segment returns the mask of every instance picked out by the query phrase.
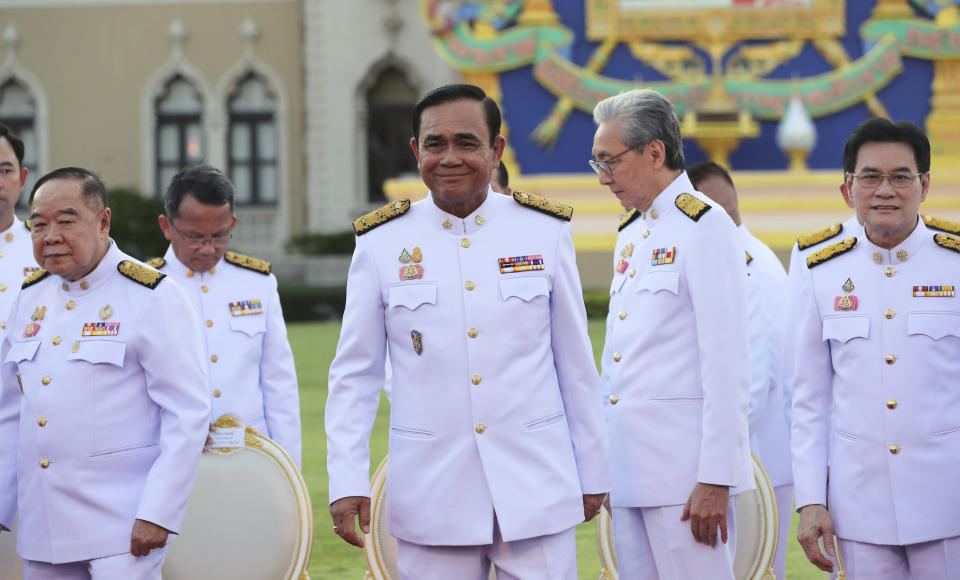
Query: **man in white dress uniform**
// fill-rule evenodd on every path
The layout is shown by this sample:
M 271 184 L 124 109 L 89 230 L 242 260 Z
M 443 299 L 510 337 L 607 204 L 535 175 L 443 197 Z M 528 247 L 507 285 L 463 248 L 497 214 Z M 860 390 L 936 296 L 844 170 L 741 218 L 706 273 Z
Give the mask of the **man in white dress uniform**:
M 863 234 L 843 239 L 807 257 L 798 305 L 792 436 L 793 466 L 800 519 L 798 538 L 809 560 L 822 569 L 839 571 L 817 544 L 821 537 L 828 555 L 834 556 L 834 533 L 839 539 L 840 559 L 849 580 L 880 579 L 946 580 L 960 575 L 960 508 L 954 498 L 960 471 L 960 418 L 960 305 L 955 291 L 960 275 L 960 238 L 929 229 L 917 213 L 930 188 L 930 144 L 924 132 L 913 124 L 874 118 L 856 128 L 844 146 L 845 199 L 863 224 Z
M 635 90 L 601 101 L 593 111 L 597 128 L 590 165 L 629 213 L 621 224 L 613 262 L 613 279 L 602 365 L 613 460 L 614 484 L 611 500 L 618 569 L 623 578 L 685 579 L 694 578 L 732 579 L 733 495 L 754 486 L 749 451 L 747 420 L 750 379 L 747 320 L 747 277 L 742 240 L 730 218 L 693 187 L 686 175 L 678 120 L 670 102 L 652 90 Z
M 22 165 L 24 154 L 24 145 L 22 140 L 4 125 L 0 123 L 0 332 L 6 328 L 6 317 L 17 295 L 23 281 L 38 268 L 30 239 L 29 226 L 16 217 L 15 210 L 29 171 Z
M 577 578 L 574 525 L 596 515 L 610 486 L 608 442 L 569 222 L 573 208 L 520 192 L 510 197 L 492 192 L 488 182 L 503 152 L 499 109 L 477 86 L 450 84 L 430 92 L 414 107 L 411 145 L 429 194 L 421 202 L 396 201 L 355 221 L 356 247 L 348 279 L 347 301 L 337 353 L 330 370 L 326 420 L 331 511 L 336 532 L 348 543 L 363 545 L 355 530 L 355 516 L 365 533 L 369 527 L 369 439 L 384 378 L 384 361 L 388 347 L 393 377 L 387 486 L 387 526 L 397 540 L 401 578 L 485 580 L 493 564 L 500 579 L 564 580 Z
M 168 535 L 179 530 L 206 435 L 209 406 L 195 315 L 183 290 L 160 273 L 128 257 L 109 239 L 110 215 L 104 185 L 92 172 L 77 168 L 63 168 L 39 179 L 30 198 L 33 250 L 42 268 L 27 279 L 12 309 L 0 355 L 3 364 L 0 397 L 0 441 L 15 443 L 0 447 L 0 526 L 6 529 L 19 514 L 17 541 L 26 579 L 159 579 Z
M 279 444 L 300 467 L 301 459 L 301 436 L 298 385 L 293 357 L 288 338 L 274 275 L 269 262 L 226 250 L 237 221 L 234 211 L 234 187 L 221 171 L 209 166 L 197 166 L 182 170 L 171 180 L 165 198 L 166 215 L 159 216 L 160 227 L 171 244 L 163 258 L 152 259 L 148 263 L 171 277 L 187 291 L 201 324 L 212 409 L 211 421 L 230 413 L 243 425 L 250 425 Z
M 778 579 L 784 579 L 786 551 L 793 511 L 793 482 L 790 457 L 789 427 L 783 401 L 782 361 L 785 332 L 784 315 L 787 298 L 787 274 L 774 252 L 750 232 L 739 215 L 737 191 L 728 172 L 718 164 L 709 161 L 696 164 L 688 168 L 687 172 L 694 187 L 720 205 L 737 225 L 745 250 L 747 268 L 749 343 L 751 367 L 751 384 L 748 420 L 751 450 L 760 459 L 774 488 L 779 516 L 778 541 L 773 570 Z

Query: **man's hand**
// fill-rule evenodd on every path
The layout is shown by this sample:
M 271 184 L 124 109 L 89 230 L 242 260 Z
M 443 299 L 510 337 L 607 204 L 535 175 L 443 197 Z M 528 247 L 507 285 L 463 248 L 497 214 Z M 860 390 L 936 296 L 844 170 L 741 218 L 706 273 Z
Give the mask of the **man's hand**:
M 166 545 L 169 531 L 164 528 L 148 521 L 137 519 L 134 524 L 131 535 L 130 553 L 136 557 L 146 556 L 151 552 Z
M 808 560 L 823 571 L 833 572 L 833 563 L 822 554 L 818 540 L 823 537 L 823 545 L 829 555 L 835 557 L 833 527 L 832 519 L 826 507 L 820 504 L 812 504 L 800 508 L 797 539 L 803 549 Z
M 333 531 L 349 544 L 362 548 L 364 544 L 362 537 L 356 533 L 356 523 L 354 517 L 358 515 L 360 528 L 365 535 L 370 532 L 370 497 L 348 496 L 337 500 L 330 505 L 330 512 L 333 519 Z
M 696 541 L 711 546 L 716 546 L 717 536 L 717 526 L 720 528 L 722 543 L 726 544 L 728 539 L 727 520 L 727 515 L 729 503 L 729 487 L 720 485 L 697 483 L 684 508 L 681 521 L 690 520 L 691 532 Z
M 585 521 L 589 521 L 598 514 L 607 495 L 605 492 L 600 494 L 583 494 L 584 513 Z

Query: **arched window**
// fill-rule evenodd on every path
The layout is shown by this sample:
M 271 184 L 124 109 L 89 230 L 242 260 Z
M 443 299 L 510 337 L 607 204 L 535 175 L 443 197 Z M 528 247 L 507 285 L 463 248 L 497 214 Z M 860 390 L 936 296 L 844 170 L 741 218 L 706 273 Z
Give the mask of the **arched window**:
M 229 176 L 234 185 L 237 203 L 247 205 L 276 204 L 278 199 L 278 135 L 276 121 L 276 100 L 263 79 L 252 71 L 240 81 L 229 98 L 228 163 Z
M 24 186 L 25 191 L 31 191 L 34 182 L 40 177 L 37 173 L 38 145 L 36 123 L 36 104 L 26 88 L 13 77 L 0 87 L 0 121 L 8 127 L 24 141 L 24 153 L 23 166 L 29 170 L 27 181 Z M 17 205 L 24 205 L 26 196 L 22 196 Z
M 367 112 L 368 201 L 377 202 L 385 199 L 382 188 L 384 180 L 406 174 L 417 174 L 417 164 L 408 144 L 411 137 L 410 120 L 417 97 L 416 91 L 409 83 L 404 73 L 392 65 L 381 72 L 375 83 L 367 93 Z
M 182 76 L 177 75 L 169 81 L 156 101 L 156 171 L 155 194 L 162 195 L 174 175 L 185 167 L 203 162 L 206 156 L 202 124 L 203 102 L 200 94 L 193 85 Z

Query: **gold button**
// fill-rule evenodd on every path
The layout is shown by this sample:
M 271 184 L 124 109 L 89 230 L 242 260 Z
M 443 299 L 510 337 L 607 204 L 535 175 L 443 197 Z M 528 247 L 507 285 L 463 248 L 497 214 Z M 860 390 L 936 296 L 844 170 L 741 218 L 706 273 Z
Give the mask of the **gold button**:
M 214 324 L 212 320 L 207 320 L 206 323 L 205 323 L 208 328 L 213 326 Z
M 482 379 L 480 375 L 474 375 L 472 376 L 471 381 L 473 385 L 479 385 L 482 381 Z
M 614 394 L 609 396 L 609 400 L 612 405 L 616 405 L 619 401 L 619 397 Z
M 73 300 L 69 300 L 66 304 L 65 307 L 69 310 L 73 310 L 76 305 L 76 304 Z
M 470 291 L 474 290 L 475 286 L 475 283 L 471 281 L 467 281 L 465 285 L 466 290 Z
M 212 363 L 216 363 L 218 360 L 218 356 L 216 355 L 211 355 L 210 360 Z
M 620 311 L 618 315 L 618 316 L 620 320 L 624 320 L 626 318 L 627 314 L 625 311 Z
M 467 333 L 470 338 L 475 338 L 478 336 L 479 332 L 477 328 L 470 328 Z
M 210 268 L 209 272 L 211 275 L 216 274 L 216 266 L 214 266 Z
M 882 255 L 879 251 L 875 251 L 872 256 L 875 263 L 880 263 L 882 260 Z
M 908 259 L 909 255 L 907 251 L 903 249 L 901 249 L 897 251 L 896 255 L 899 261 L 905 261 Z
M 65 282 L 64 281 L 61 285 L 62 290 L 67 291 L 69 288 L 68 284 Z
M 885 275 L 888 277 L 892 277 L 895 275 L 896 271 L 893 267 L 887 267 L 885 270 Z
M 0 329 L 5 329 L 6 327 L 6 321 L 2 321 L 1 323 L 0 321 Z
M 80 345 L 79 341 L 75 341 L 75 342 L 72 347 L 72 352 L 74 353 L 78 352 Z
M 219 389 L 215 389 L 212 394 L 214 398 L 220 398 L 221 394 L 221 392 Z
M 44 416 L 40 416 L 37 421 L 39 426 L 43 427 L 47 424 L 47 420 Z
M 485 222 L 485 218 L 481 215 L 478 214 L 475 218 L 476 223 L 479 225 L 483 225 Z
M 481 424 L 476 425 L 475 429 L 476 433 L 480 434 L 484 433 L 486 429 L 485 425 L 481 423 Z
M 39 462 L 39 466 L 43 469 L 47 469 L 50 465 L 50 461 L 46 458 L 42 458 Z
M 884 357 L 885 362 L 889 365 L 895 364 L 896 360 L 896 356 L 892 354 L 889 354 Z
M 194 277 L 195 273 L 193 270 L 189 269 L 187 269 L 186 274 L 187 277 Z
M 443 228 L 446 229 L 451 229 L 452 225 L 452 221 L 450 219 L 444 218 L 441 223 Z
M 42 386 L 43 385 L 49 385 L 51 381 L 51 377 L 44 375 L 41 379 Z
M 85 280 L 84 280 L 80 282 L 80 288 L 84 290 L 85 290 L 89 288 L 89 283 Z
M 629 277 L 635 277 L 636 273 L 636 271 L 635 269 L 631 269 L 629 272 Z
M 204 293 L 208 293 L 209 289 L 207 286 L 201 286 L 201 292 Z
M 884 314 L 885 318 L 890 319 L 894 318 L 895 314 L 894 310 L 890 309 L 885 309 Z
M 621 353 L 617 352 L 614 352 L 612 357 L 615 363 L 620 361 L 622 357 Z
M 892 444 L 889 448 L 890 453 L 895 455 L 899 453 L 901 451 L 901 447 L 896 444 Z
M 5 234 L 5 240 L 8 242 L 12 242 L 14 238 L 14 235 L 11 233 L 9 232 Z
M 52 339 L 52 344 L 56 346 L 60 344 L 61 342 L 61 337 L 59 336 L 54 336 Z
M 658 215 L 658 210 L 654 209 L 650 211 L 650 217 L 653 219 L 657 219 L 659 214 Z
M 6 290 L 7 288 L 8 287 L 4 284 L 0 284 L 0 292 L 2 292 Z
M 892 399 L 891 399 L 886 402 L 886 407 L 891 410 L 896 409 L 896 408 L 898 404 L 896 400 Z
M 470 247 L 470 243 L 469 239 L 465 238 L 463 238 L 460 243 L 463 248 L 467 248 Z
M 650 231 L 648 230 L 644 230 L 642 234 L 643 238 L 648 238 L 650 234 Z

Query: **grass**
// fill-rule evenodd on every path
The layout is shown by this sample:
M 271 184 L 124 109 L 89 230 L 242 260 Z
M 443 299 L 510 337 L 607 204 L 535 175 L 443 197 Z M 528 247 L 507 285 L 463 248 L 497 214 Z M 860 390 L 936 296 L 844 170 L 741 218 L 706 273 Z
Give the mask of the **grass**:
M 323 412 L 326 400 L 328 369 L 334 355 L 340 327 L 335 323 L 295 323 L 288 326 L 289 335 L 295 357 L 300 385 L 300 397 L 303 437 L 303 474 L 310 491 L 314 517 L 314 539 L 309 569 L 310 576 L 315 580 L 361 580 L 367 567 L 362 551 L 346 544 L 332 532 L 328 508 L 325 439 L 323 424 Z M 582 580 L 596 580 L 601 570 L 593 522 L 581 525 L 577 528 L 579 576 Z M 808 563 L 795 540 L 796 530 L 796 517 L 794 517 L 791 539 L 788 544 L 787 577 L 792 580 L 822 579 L 827 576 Z M 382 398 L 379 412 L 370 442 L 373 470 L 387 453 L 388 407 L 386 399 Z M 599 359 L 603 341 L 603 320 L 590 320 L 590 333 L 594 346 L 595 356 Z

